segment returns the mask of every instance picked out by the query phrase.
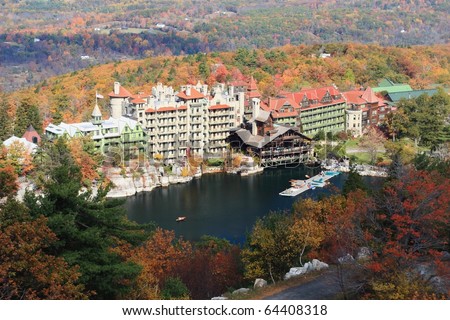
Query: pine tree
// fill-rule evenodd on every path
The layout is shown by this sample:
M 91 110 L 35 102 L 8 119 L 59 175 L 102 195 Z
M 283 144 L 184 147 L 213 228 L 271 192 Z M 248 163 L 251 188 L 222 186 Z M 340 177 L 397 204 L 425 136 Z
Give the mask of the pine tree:
M 361 176 L 357 171 L 355 167 L 356 166 L 351 166 L 349 174 L 347 179 L 344 184 L 343 189 L 343 195 L 347 195 L 351 192 L 359 189 L 364 191 L 368 189 L 367 188 L 364 183 Z
M 125 261 L 113 248 L 122 245 L 138 245 L 147 237 L 150 226 L 142 227 L 127 220 L 121 200 L 105 200 L 106 190 L 101 189 L 96 197 L 86 192 L 81 193 L 81 176 L 80 169 L 70 155 L 67 145 L 63 139 L 58 139 L 55 144 L 45 145 L 45 151 L 49 159 L 44 163 L 51 163 L 55 166 L 49 172 L 50 176 L 48 180 L 44 182 L 43 197 L 37 197 L 29 193 L 25 197 L 25 201 L 32 215 L 37 216 L 43 214 L 48 218 L 48 226 L 57 235 L 58 240 L 51 248 L 56 256 L 62 257 L 72 266 L 79 265 L 81 274 L 80 279 L 88 291 L 94 292 L 93 298 L 102 299 L 114 299 L 125 294 L 141 271 L 137 264 Z
M 38 107 L 32 102 L 31 98 L 25 97 L 20 103 L 17 109 L 16 113 L 16 117 L 14 127 L 14 135 L 19 136 L 17 137 L 22 137 L 29 125 L 33 126 L 37 132 L 42 133 L 42 121 L 40 116 Z
M 10 137 L 12 132 L 11 131 L 11 124 L 10 126 L 11 121 L 8 116 L 8 102 L 5 95 L 0 96 L 0 143 Z

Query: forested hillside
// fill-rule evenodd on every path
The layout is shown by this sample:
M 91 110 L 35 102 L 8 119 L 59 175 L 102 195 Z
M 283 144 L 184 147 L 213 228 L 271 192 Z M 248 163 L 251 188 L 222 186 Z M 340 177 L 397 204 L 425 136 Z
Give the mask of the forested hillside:
M 89 68 L 46 80 L 31 88 L 9 94 L 5 103 L 10 118 L 14 118 L 17 108 L 25 102 L 37 106 L 44 120 L 80 121 L 89 118 L 94 104 L 96 91 L 106 96 L 111 91 L 114 82 L 118 81 L 133 93 L 141 91 L 149 93 L 152 86 L 159 82 L 178 88 L 180 84 L 203 82 L 211 85 L 217 82 L 224 82 L 243 79 L 252 75 L 257 81 L 260 91 L 266 96 L 276 95 L 279 90 L 297 90 L 301 88 L 335 84 L 342 90 L 377 84 L 380 79 L 387 78 L 400 83 L 408 83 L 414 88 L 426 88 L 433 84 L 439 84 L 445 86 L 450 84 L 450 45 L 420 46 L 409 48 L 385 47 L 374 45 L 350 44 L 329 44 L 325 45 L 295 46 L 289 45 L 274 49 L 264 49 L 254 50 L 240 49 L 234 52 L 199 54 L 175 57 L 154 57 L 138 60 L 113 63 Z M 106 98 L 98 101 L 106 116 L 108 102 Z M 320 58 L 319 53 L 323 51 L 330 53 L 330 58 Z
M 448 43 L 450 31 L 448 20 L 450 9 L 448 1 L 415 0 L 405 1 L 383 0 L 373 1 L 365 0 L 353 1 L 331 0 L 324 1 L 308 0 L 226 1 L 210 0 L 172 1 L 160 0 L 148 2 L 143 0 L 125 1 L 118 0 L 100 1 L 45 0 L 31 1 L 16 1 L 6 0 L 0 7 L 2 18 L 0 22 L 0 86 L 9 91 L 27 85 L 36 83 L 52 75 L 61 74 L 93 65 L 114 61 L 160 55 L 177 55 L 235 50 L 239 48 L 270 48 L 275 46 L 340 42 L 356 42 L 403 46 L 423 44 Z

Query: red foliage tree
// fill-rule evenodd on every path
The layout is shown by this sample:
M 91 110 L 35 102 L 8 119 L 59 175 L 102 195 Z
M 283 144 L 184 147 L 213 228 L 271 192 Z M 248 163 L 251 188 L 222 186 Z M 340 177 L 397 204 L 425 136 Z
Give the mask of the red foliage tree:
M 77 283 L 80 275 L 77 267 L 69 267 L 65 260 L 46 253 L 46 249 L 57 240 L 56 236 L 47 226 L 47 219 L 41 216 L 35 220 L 30 220 L 25 207 L 14 200 L 9 200 L 0 210 L 0 299 L 84 299 L 88 296 L 83 292 L 84 286 Z

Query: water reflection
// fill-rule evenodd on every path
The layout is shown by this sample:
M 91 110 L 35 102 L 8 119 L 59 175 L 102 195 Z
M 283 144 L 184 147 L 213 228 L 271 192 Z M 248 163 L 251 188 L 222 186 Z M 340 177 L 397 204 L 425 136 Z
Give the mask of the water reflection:
M 141 193 L 134 197 L 130 197 L 126 202 L 126 207 L 129 219 L 142 223 L 153 221 L 165 229 L 174 230 L 176 234 L 190 240 L 197 240 L 203 235 L 207 234 L 227 239 L 236 243 L 242 243 L 258 217 L 262 217 L 270 211 L 283 210 L 289 210 L 295 200 L 307 197 L 316 198 L 323 194 L 331 194 L 329 188 L 310 190 L 296 197 L 281 197 L 278 193 L 287 188 L 291 179 L 305 179 L 305 174 L 312 175 L 317 172 L 302 167 L 289 169 L 270 169 L 259 175 L 244 177 L 223 174 L 205 175 L 186 184 L 172 185 L 167 188 L 159 188 L 147 193 Z M 331 179 L 331 184 L 341 189 L 347 177 L 345 173 Z M 364 178 L 369 184 L 380 185 L 381 178 Z M 186 222 L 176 222 L 177 216 L 187 216 Z

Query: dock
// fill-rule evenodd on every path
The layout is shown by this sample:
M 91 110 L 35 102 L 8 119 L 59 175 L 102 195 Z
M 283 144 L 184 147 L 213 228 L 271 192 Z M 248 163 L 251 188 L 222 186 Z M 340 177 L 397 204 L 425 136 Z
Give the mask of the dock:
M 328 180 L 335 176 L 340 174 L 340 172 L 334 171 L 323 171 L 323 172 L 306 180 L 290 180 L 291 187 L 279 193 L 279 195 L 284 196 L 289 196 L 291 197 L 296 196 L 306 191 L 311 189 L 313 190 L 317 187 L 323 187 L 327 184 L 327 180 Z

